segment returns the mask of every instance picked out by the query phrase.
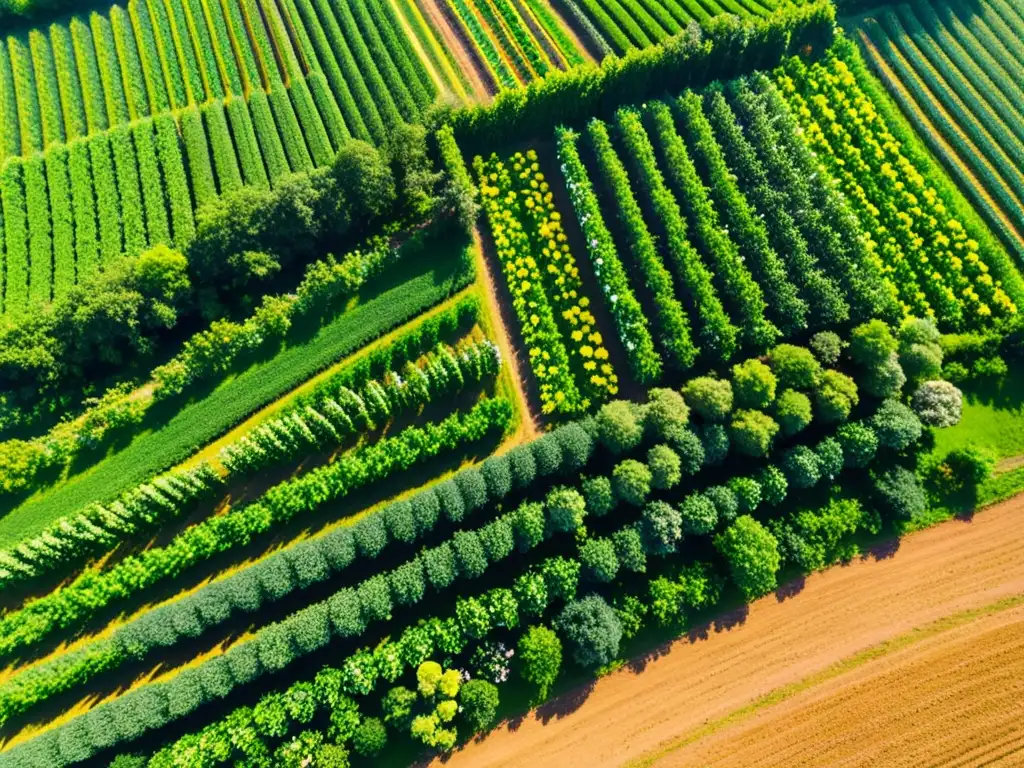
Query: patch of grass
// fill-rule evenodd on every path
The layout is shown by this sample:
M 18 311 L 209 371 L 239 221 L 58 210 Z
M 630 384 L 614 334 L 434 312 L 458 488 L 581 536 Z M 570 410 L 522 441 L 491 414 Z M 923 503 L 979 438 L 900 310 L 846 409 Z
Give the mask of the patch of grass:
M 180 409 L 163 424 L 139 435 L 129 446 L 64 483 L 30 498 L 0 520 L 0 547 L 10 546 L 41 531 L 47 524 L 94 501 L 108 500 L 187 458 L 197 447 L 205 445 L 257 410 L 326 367 L 439 302 L 468 283 L 472 275 L 465 240 L 446 238 L 436 243 L 430 251 L 419 253 L 392 270 L 388 284 L 371 286 L 361 296 L 359 302 L 305 342 L 286 349 L 273 358 L 221 383 L 207 396 Z M 400 276 L 404 281 L 394 285 L 394 276 Z
M 962 420 L 957 426 L 936 431 L 934 454 L 943 455 L 951 450 L 974 444 L 989 449 L 998 460 L 1024 455 L 1024 364 L 1015 364 L 1000 383 L 970 383 L 963 387 L 965 399 Z

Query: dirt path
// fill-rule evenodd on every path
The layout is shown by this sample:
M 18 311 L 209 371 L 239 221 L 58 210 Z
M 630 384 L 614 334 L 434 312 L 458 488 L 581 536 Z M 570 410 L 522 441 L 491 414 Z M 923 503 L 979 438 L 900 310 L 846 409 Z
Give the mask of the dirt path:
M 952 521 L 906 537 L 895 552 L 886 552 L 808 577 L 805 583 L 784 590 L 789 596 L 769 596 L 751 605 L 748 611 L 727 617 L 618 672 L 545 707 L 546 718 L 531 712 L 513 733 L 505 726 L 453 756 L 447 767 L 495 768 L 499 766 L 616 766 L 655 754 L 712 720 L 730 715 L 763 696 L 800 681 L 854 655 L 940 619 L 1024 593 L 1024 495 L 976 515 L 971 522 Z
M 464 42 L 452 27 L 445 12 L 436 4 L 446 0 L 414 0 L 427 16 L 433 28 L 442 37 L 442 43 L 455 57 L 458 64 L 469 79 L 475 100 L 486 101 L 492 93 L 496 91 L 496 85 L 492 85 L 489 76 L 485 75 L 483 67 L 470 52 Z
M 508 365 L 510 383 L 518 400 L 521 417 L 521 423 L 514 440 L 507 441 L 508 444 L 531 440 L 541 433 L 538 416 L 524 385 L 524 366 L 528 365 L 521 360 L 509 331 L 509 323 L 515 321 L 505 303 L 501 301 L 490 262 L 485 255 L 482 235 L 478 226 L 473 232 L 474 247 L 478 280 L 481 284 L 489 320 L 489 329 L 499 348 L 503 359 Z

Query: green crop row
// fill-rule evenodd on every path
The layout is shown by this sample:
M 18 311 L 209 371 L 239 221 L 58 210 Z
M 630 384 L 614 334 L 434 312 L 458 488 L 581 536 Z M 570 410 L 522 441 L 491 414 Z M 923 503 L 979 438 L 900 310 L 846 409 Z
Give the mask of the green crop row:
M 446 0 L 448 8 L 453 11 L 457 26 L 461 24 L 467 33 L 472 46 L 478 51 L 495 82 L 502 88 L 515 88 L 518 83 L 516 75 L 503 58 L 471 8 L 465 0 Z
M 395 15 L 396 11 L 388 0 L 368 0 L 367 7 L 384 41 L 387 50 L 397 65 L 416 105 L 421 112 L 428 107 L 436 94 L 436 89 L 423 62 L 417 54 Z
M 690 319 L 677 296 L 672 277 L 656 248 L 655 242 L 644 220 L 642 210 L 635 197 L 627 170 L 613 147 L 607 126 L 599 120 L 592 120 L 587 129 L 589 141 L 594 151 L 601 177 L 616 202 L 620 220 L 623 224 L 634 263 L 643 275 L 651 292 L 655 313 L 655 323 L 659 327 L 658 340 L 674 367 L 688 369 L 695 362 L 698 350 L 693 341 Z
M 351 4 L 353 14 L 358 24 L 358 33 L 363 40 L 373 60 L 378 66 L 387 91 L 391 96 L 402 118 L 408 122 L 415 122 L 420 117 L 420 109 L 409 90 L 419 82 L 414 72 L 409 73 L 408 86 L 405 77 L 392 57 L 391 50 L 395 51 L 396 57 L 402 54 L 401 45 L 391 49 L 385 42 L 370 11 L 368 0 L 363 0 Z
M 584 64 L 586 60 L 580 52 L 560 21 L 545 4 L 542 0 L 524 0 L 525 11 L 530 15 L 549 37 L 569 67 L 576 66 Z
M 476 10 L 486 27 L 486 33 L 490 39 L 494 41 L 498 50 L 502 51 L 511 62 L 513 70 L 517 73 L 520 82 L 527 83 L 534 79 L 534 73 L 524 54 L 499 19 L 492 4 L 494 0 L 469 0 L 470 5 Z

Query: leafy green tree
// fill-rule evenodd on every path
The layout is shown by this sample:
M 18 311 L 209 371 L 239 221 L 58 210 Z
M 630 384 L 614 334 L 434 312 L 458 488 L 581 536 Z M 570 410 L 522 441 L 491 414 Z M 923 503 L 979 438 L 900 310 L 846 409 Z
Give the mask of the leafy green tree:
M 871 418 L 870 425 L 874 430 L 881 446 L 897 452 L 902 451 L 921 438 L 923 434 L 923 428 L 920 420 L 910 408 L 896 400 L 886 400 Z
M 621 623 L 612 608 L 599 595 L 589 595 L 566 605 L 555 621 L 555 625 L 565 639 L 572 652 L 574 661 L 581 666 L 587 668 L 597 668 L 610 663 L 618 653 L 622 635 Z
M 680 505 L 680 511 L 686 533 L 696 535 L 705 535 L 714 531 L 718 521 L 718 511 L 712 500 L 706 495 L 699 493 L 694 493 L 686 497 Z
M 462 687 L 459 694 L 459 701 L 462 715 L 472 733 L 487 731 L 495 721 L 499 704 L 499 691 L 496 685 L 484 679 L 478 678 L 467 681 Z
M 896 352 L 898 343 L 889 326 L 884 321 L 876 319 L 860 325 L 852 330 L 850 340 L 850 353 L 853 359 L 862 366 L 869 368 L 876 368 L 886 362 L 892 353 Z
M 734 415 L 729 431 L 730 439 L 739 452 L 752 457 L 763 457 L 769 453 L 773 441 L 779 430 L 779 425 L 769 416 L 759 411 L 747 410 L 739 410 Z
M 579 492 L 574 489 L 562 486 L 552 489 L 547 495 L 545 499 L 549 523 L 552 529 L 557 532 L 569 532 L 577 529 L 582 526 L 587 510 L 585 499 Z
M 814 356 L 811 351 L 805 348 L 789 344 L 780 344 L 771 350 L 768 356 L 769 365 L 776 376 L 781 387 L 801 390 L 812 390 L 818 385 L 822 372 L 821 365 Z
M 843 451 L 845 466 L 859 468 L 866 468 L 876 455 L 879 445 L 879 440 L 873 429 L 862 422 L 855 422 L 841 425 L 835 434 Z
M 850 415 L 854 406 L 859 403 L 859 397 L 857 385 L 851 377 L 834 370 L 824 371 L 820 385 L 815 392 L 815 401 L 819 416 L 827 423 L 835 423 L 845 421 Z
M 644 426 L 638 414 L 638 408 L 632 403 L 620 400 L 611 402 L 602 406 L 595 418 L 595 423 L 598 440 L 610 451 L 615 454 L 621 454 L 632 450 L 638 446 L 643 438 Z
M 644 508 L 642 518 L 642 528 L 647 551 L 656 554 L 665 554 L 674 552 L 683 534 L 683 516 L 681 512 L 668 503 L 661 501 L 654 501 L 647 504 Z
M 641 534 L 636 527 L 628 527 L 616 531 L 612 536 L 616 554 L 620 566 L 635 573 L 642 573 L 646 571 L 646 551 Z
M 838 334 L 831 331 L 820 331 L 811 337 L 809 346 L 823 366 L 833 366 L 838 362 L 844 349 L 847 345 Z
M 647 455 L 647 464 L 652 476 L 652 487 L 663 490 L 667 490 L 676 486 L 682 480 L 681 460 L 677 453 L 666 445 L 658 445 L 651 448 Z
M 598 517 L 603 517 L 615 508 L 618 500 L 615 496 L 610 478 L 601 474 L 601 476 L 584 478 L 581 485 L 588 513 Z
M 775 415 L 784 436 L 792 436 L 803 430 L 811 423 L 813 416 L 812 405 L 809 397 L 805 394 L 792 389 L 786 389 L 778 397 L 775 404 Z
M 747 514 L 737 518 L 733 524 L 715 538 L 715 546 L 728 563 L 733 580 L 747 599 L 753 599 L 769 592 L 776 587 L 776 575 L 782 562 L 777 541 L 768 529 Z
M 874 475 L 873 495 L 877 507 L 895 519 L 905 521 L 913 520 L 923 514 L 927 509 L 927 497 L 915 472 L 896 466 Z
M 655 439 L 670 441 L 677 439 L 686 428 L 689 420 L 689 408 L 681 394 L 673 390 L 665 388 L 654 388 L 649 391 L 647 403 L 644 407 L 646 425 L 648 430 Z
M 364 719 L 354 733 L 352 742 L 354 750 L 359 754 L 365 757 L 375 757 L 384 749 L 388 740 L 386 728 L 380 719 L 371 717 Z
M 633 459 L 627 459 L 616 465 L 612 474 L 612 485 L 618 498 L 634 506 L 641 506 L 649 495 L 651 490 L 652 474 L 646 465 Z
M 517 648 L 517 654 L 523 679 L 537 687 L 536 701 L 543 701 L 547 696 L 560 671 L 562 660 L 562 644 L 557 634 L 547 627 L 541 625 L 530 627 L 520 638 Z
M 741 408 L 758 409 L 762 410 L 768 407 L 775 399 L 778 380 L 767 365 L 756 359 L 751 359 L 732 367 L 732 383 L 736 405 Z
M 732 410 L 734 401 L 733 387 L 728 380 L 705 376 L 692 379 L 683 387 L 682 393 L 688 405 L 704 419 L 711 422 L 723 422 Z
M 579 555 L 580 561 L 589 576 L 599 582 L 609 582 L 614 580 L 619 568 L 619 564 L 614 545 L 611 540 L 604 538 L 589 538 L 580 546 Z
M 408 688 L 401 686 L 395 686 L 386 693 L 381 704 L 385 722 L 393 724 L 400 730 L 405 730 L 410 725 L 417 700 L 417 694 Z

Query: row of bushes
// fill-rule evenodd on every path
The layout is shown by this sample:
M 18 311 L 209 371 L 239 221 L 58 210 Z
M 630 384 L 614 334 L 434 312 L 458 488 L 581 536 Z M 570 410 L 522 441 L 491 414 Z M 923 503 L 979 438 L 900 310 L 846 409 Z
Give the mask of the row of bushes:
M 465 414 L 454 414 L 440 422 L 418 427 L 408 427 L 397 435 L 343 454 L 334 462 L 278 484 L 253 503 L 207 519 L 183 531 L 165 546 L 153 548 L 127 558 L 104 572 L 89 572 L 0 620 L 4 624 L 5 650 L 9 651 L 33 643 L 53 631 L 77 626 L 107 607 L 171 578 L 210 558 L 248 544 L 253 539 L 302 514 L 310 512 L 359 488 L 385 479 L 416 464 L 473 443 L 507 428 L 512 418 L 512 406 L 502 398 L 483 400 Z

